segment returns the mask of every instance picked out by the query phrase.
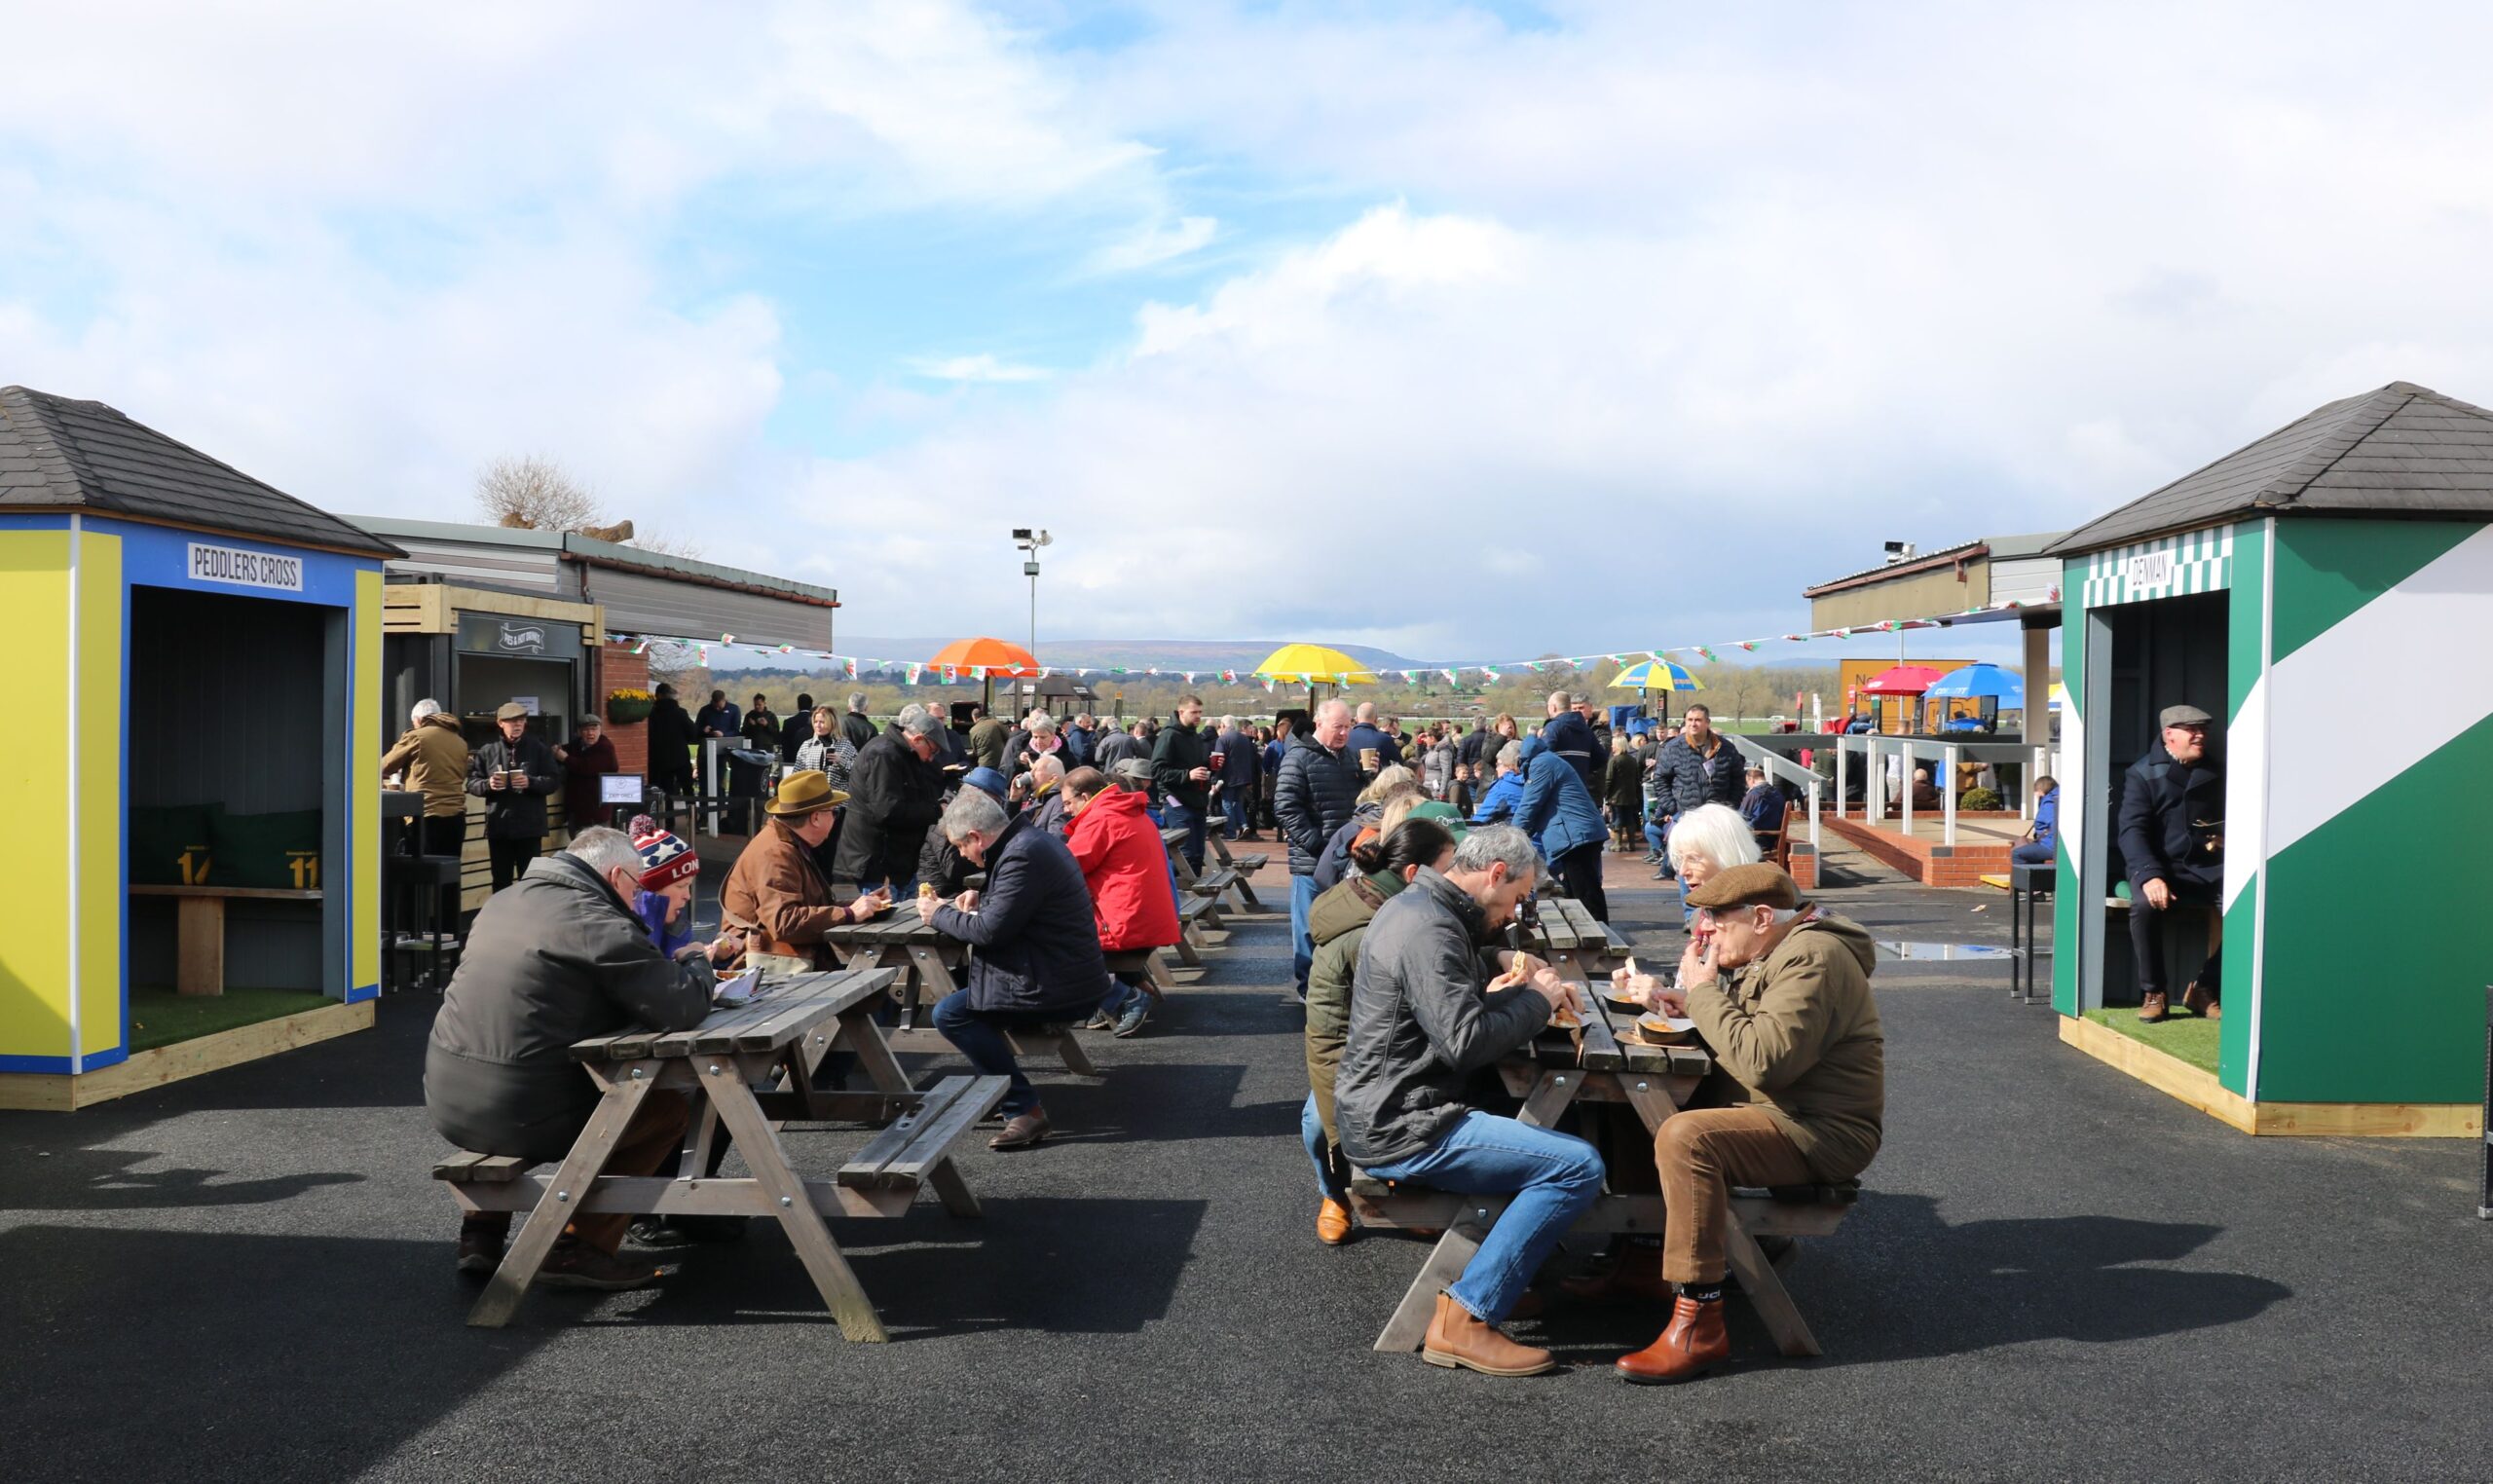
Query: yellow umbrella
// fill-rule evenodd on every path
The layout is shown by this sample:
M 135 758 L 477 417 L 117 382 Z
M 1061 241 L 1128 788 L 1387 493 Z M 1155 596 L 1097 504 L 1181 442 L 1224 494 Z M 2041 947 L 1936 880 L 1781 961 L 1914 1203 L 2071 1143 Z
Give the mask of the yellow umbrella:
M 1320 684 L 1344 685 L 1376 684 L 1376 675 L 1361 668 L 1359 662 L 1340 650 L 1318 645 L 1295 643 L 1279 648 L 1251 672 L 1258 678 L 1292 684 L 1306 684 L 1309 688 L 1309 708 L 1312 713 L 1316 704 L 1316 688 Z

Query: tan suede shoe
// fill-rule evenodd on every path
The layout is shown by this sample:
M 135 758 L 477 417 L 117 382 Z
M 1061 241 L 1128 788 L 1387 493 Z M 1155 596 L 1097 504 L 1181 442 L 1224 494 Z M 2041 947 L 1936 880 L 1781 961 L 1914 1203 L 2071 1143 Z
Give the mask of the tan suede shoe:
M 1437 1296 L 1435 1314 L 1423 1344 L 1423 1358 L 1430 1364 L 1450 1368 L 1463 1367 L 1490 1376 L 1518 1377 L 1542 1374 L 1555 1367 L 1555 1359 L 1548 1351 L 1517 1344 L 1479 1319 L 1443 1292 Z

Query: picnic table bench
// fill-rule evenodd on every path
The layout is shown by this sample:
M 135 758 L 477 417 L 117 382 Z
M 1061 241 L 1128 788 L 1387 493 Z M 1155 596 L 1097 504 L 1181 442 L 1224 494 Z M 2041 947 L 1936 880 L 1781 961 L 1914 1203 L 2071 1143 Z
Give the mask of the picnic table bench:
M 1009 1089 L 1004 1077 L 948 1077 L 923 1093 L 913 1090 L 872 1019 L 873 1004 L 888 989 L 895 971 L 873 969 L 799 975 L 774 983 L 746 1005 L 719 1008 L 689 1031 L 637 1029 L 582 1040 L 571 1049 L 603 1094 L 577 1140 L 550 1175 L 535 1174 L 533 1161 L 463 1151 L 433 1168 L 464 1210 L 528 1212 L 468 1317 L 470 1325 L 496 1327 L 508 1321 L 571 1216 L 582 1212 L 776 1217 L 847 1339 L 882 1342 L 888 1334 L 823 1219 L 830 1216 L 887 1218 L 902 1215 L 925 1188 L 955 1217 L 978 1217 L 982 1210 L 952 1161 L 951 1147 Z M 602 1172 L 621 1135 L 651 1092 L 681 1091 L 692 1106 L 680 1172 L 673 1176 L 611 1176 Z M 891 1117 L 899 1116 L 828 1179 L 799 1176 L 779 1139 L 785 1120 Z M 814 1089 L 813 1068 L 836 1047 L 852 1052 L 876 1091 L 863 1094 Z M 710 1175 L 723 1137 L 732 1140 L 751 1174 L 736 1179 Z
M 1208 843 L 1221 867 L 1235 872 L 1233 885 L 1244 910 L 1260 912 L 1263 909 L 1247 878 L 1267 865 L 1270 856 L 1263 852 L 1233 854 L 1223 834 L 1215 829 L 1208 832 Z
M 1181 909 L 1181 919 L 1190 921 L 1199 916 L 1205 927 L 1218 931 L 1227 931 L 1220 913 L 1222 895 L 1245 890 L 1239 872 L 1229 866 L 1209 867 L 1199 873 L 1184 857 L 1181 847 L 1188 832 L 1177 829 L 1164 829 L 1161 835 L 1178 884 L 1182 908 L 1187 897 L 1199 898 L 1208 904 L 1190 917 Z M 1243 913 L 1249 909 L 1242 898 L 1235 909 Z
M 1564 1030 L 1550 1029 L 1499 1062 L 1501 1080 L 1524 1104 L 1518 1119 L 1535 1127 L 1551 1128 L 1572 1107 L 1581 1119 L 1634 1117 L 1643 1131 L 1634 1142 L 1648 1148 L 1662 1122 L 1684 1106 L 1714 1064 L 1711 1055 L 1699 1045 L 1656 1046 L 1619 1040 L 1598 1005 L 1586 1016 L 1581 1054 Z M 1464 1195 L 1380 1180 L 1355 1169 L 1349 1192 L 1354 1211 L 1365 1226 L 1440 1230 L 1442 1234 L 1372 1348 L 1387 1352 L 1416 1351 L 1424 1341 L 1437 1294 L 1459 1278 L 1510 1198 Z M 1817 1186 L 1785 1191 L 1733 1190 L 1725 1239 L 1732 1274 L 1785 1355 L 1818 1355 L 1818 1345 L 1757 1238 L 1832 1235 L 1858 1187 L 1816 1201 Z M 1660 1195 L 1607 1189 L 1570 1231 L 1576 1235 L 1660 1234 L 1665 1212 Z
M 912 906 L 905 905 L 869 922 L 837 924 L 825 933 L 826 944 L 847 969 L 890 969 L 897 973 L 890 991 L 900 1007 L 900 1024 L 885 1033 L 885 1042 L 896 1051 L 948 1052 L 950 1046 L 933 1026 L 919 1023 L 919 1015 L 961 986 L 955 974 L 966 969 L 970 946 L 920 919 Z M 1043 1049 L 1058 1058 L 1068 1072 L 1087 1077 L 1100 1076 L 1068 1024 L 1009 1030 L 1018 1055 L 1024 1058 Z

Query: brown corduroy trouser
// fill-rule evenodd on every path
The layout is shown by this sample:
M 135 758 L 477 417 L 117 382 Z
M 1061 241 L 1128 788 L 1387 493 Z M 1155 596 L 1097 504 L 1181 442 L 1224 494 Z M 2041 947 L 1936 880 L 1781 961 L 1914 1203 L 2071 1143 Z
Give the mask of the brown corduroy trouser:
M 1730 1185 L 1801 1185 L 1814 1178 L 1798 1149 L 1765 1110 L 1753 1107 L 1684 1110 L 1663 1121 L 1654 1139 L 1654 1152 L 1666 1212 L 1661 1273 L 1666 1281 L 1702 1284 L 1722 1281 L 1726 1274 L 1725 1240 Z

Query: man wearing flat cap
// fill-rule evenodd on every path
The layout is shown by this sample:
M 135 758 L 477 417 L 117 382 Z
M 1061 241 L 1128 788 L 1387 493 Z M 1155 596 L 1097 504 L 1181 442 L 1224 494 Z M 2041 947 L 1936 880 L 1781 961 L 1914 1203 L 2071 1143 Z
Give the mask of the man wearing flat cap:
M 1645 1385 L 1689 1380 L 1729 1356 L 1722 1309 L 1729 1187 L 1835 1183 L 1857 1178 L 1880 1147 L 1883 1112 L 1883 1033 L 1870 984 L 1875 946 L 1860 926 L 1808 906 L 1788 873 L 1757 862 L 1725 870 L 1688 894 L 1697 915 L 1675 987 L 1620 970 L 1613 980 L 1646 999 L 1649 1008 L 1691 1019 L 1713 1055 L 1716 1066 L 1688 1107 L 1662 1122 L 1654 1146 L 1666 1213 L 1658 1278 L 1673 1288 L 1673 1319 L 1654 1345 L 1616 1362 L 1623 1379 Z
M 2163 1021 L 2169 1016 L 2163 946 L 2163 921 L 2176 904 L 2214 907 L 2221 902 L 2224 784 L 2208 743 L 2213 717 L 2194 705 L 2168 706 L 2160 713 L 2160 742 L 2127 771 L 2118 814 L 2117 842 L 2132 892 L 2130 922 L 2142 1021 Z M 2183 994 L 2183 1005 L 2194 1013 L 2213 1019 L 2220 1015 L 2217 928 L 2212 927 L 2212 952 Z
M 835 901 L 831 883 L 819 869 L 813 851 L 830 835 L 837 808 L 849 796 L 832 788 L 824 773 L 807 769 L 785 776 L 764 811 L 771 818 L 740 854 L 720 893 L 722 924 L 744 934 L 746 965 L 779 973 L 802 973 L 826 966 L 825 932 L 834 925 L 868 920 L 890 906 L 886 892 L 869 893 L 842 907 Z
M 495 716 L 499 736 L 470 753 L 465 792 L 486 800 L 485 835 L 488 843 L 492 892 L 499 893 L 510 885 L 538 856 L 547 825 L 544 798 L 559 787 L 560 773 L 549 744 L 528 731 L 530 713 L 524 704 L 509 701 L 499 708 Z

